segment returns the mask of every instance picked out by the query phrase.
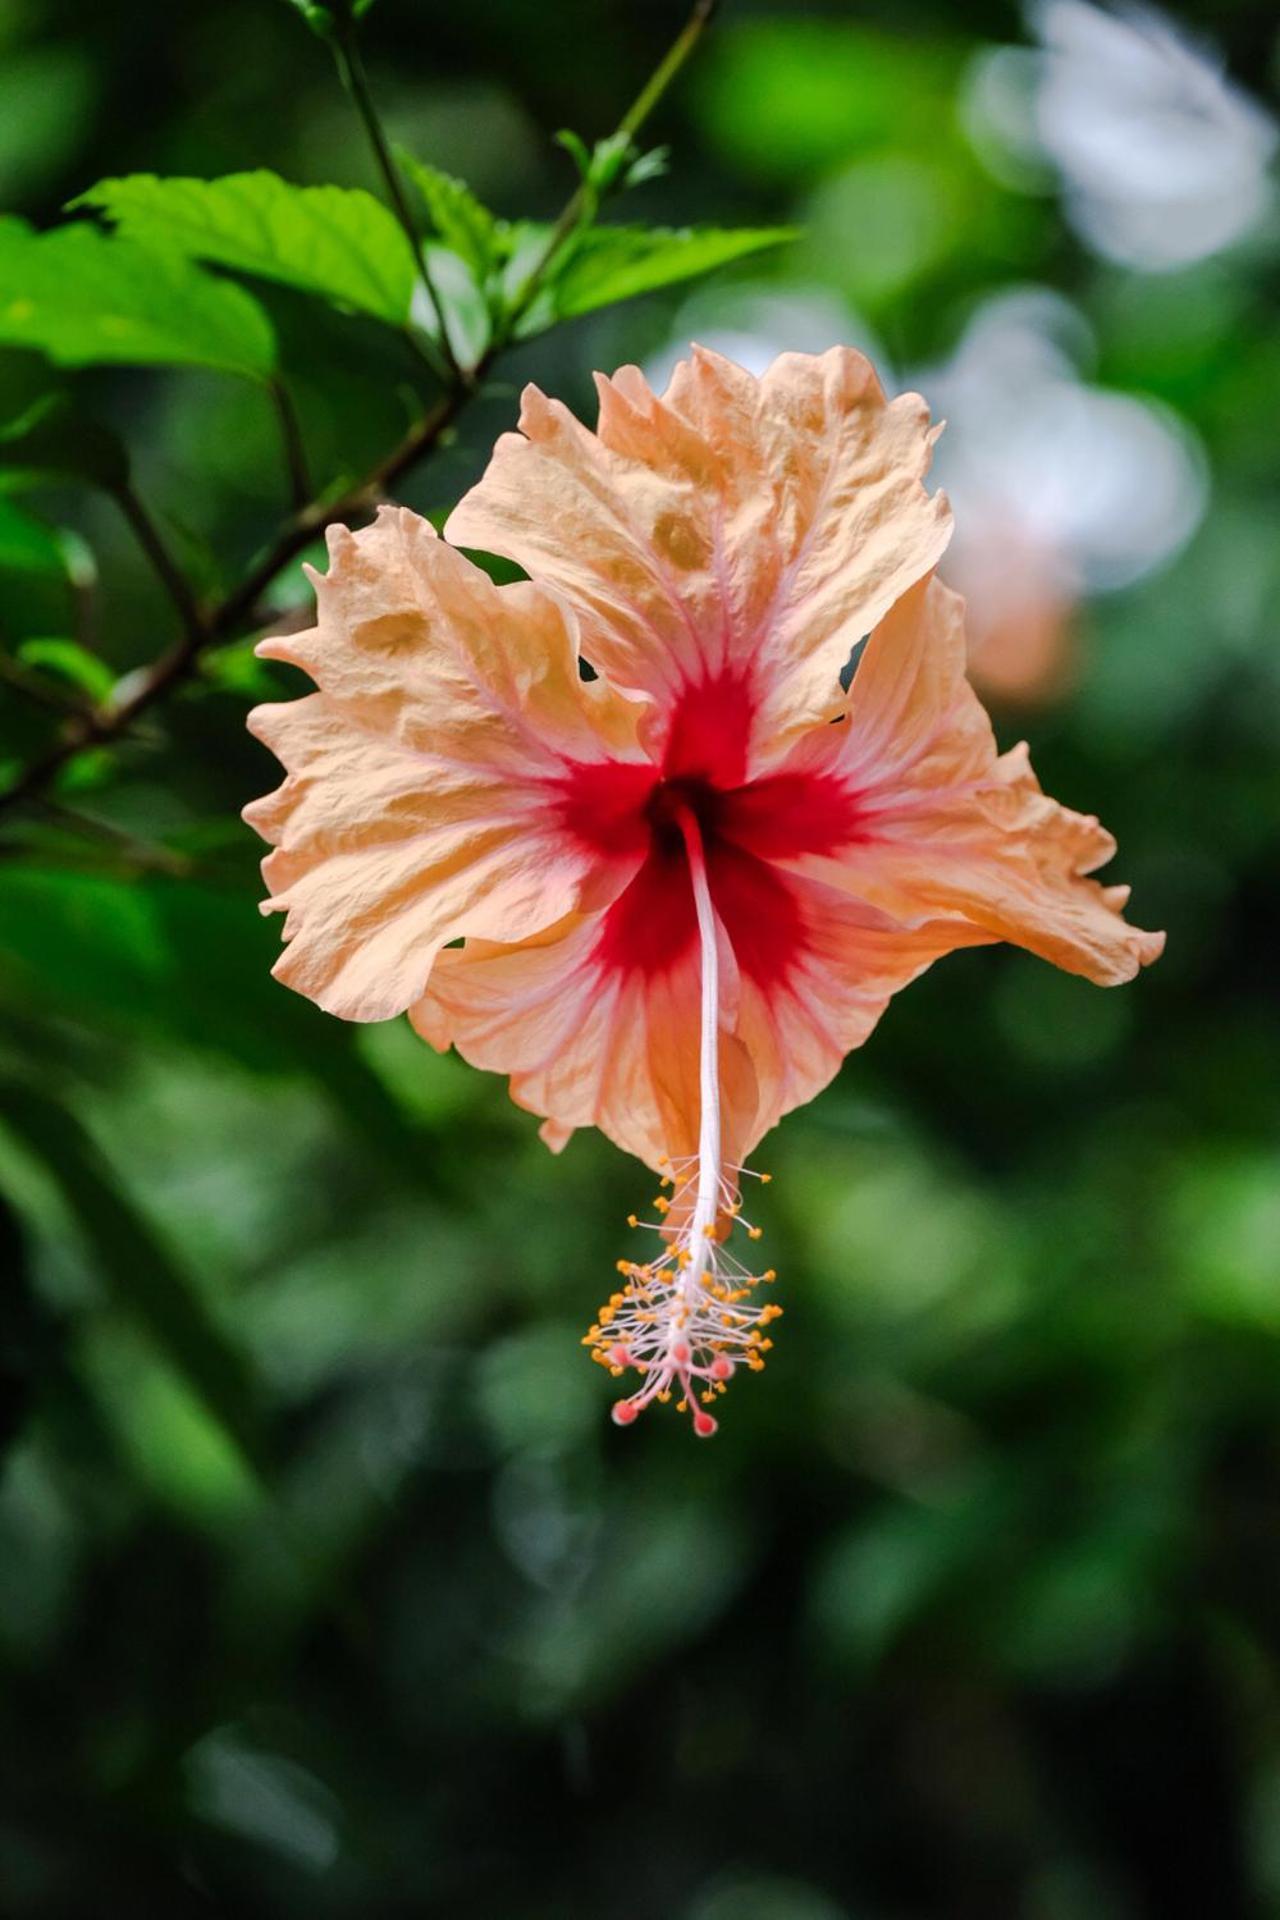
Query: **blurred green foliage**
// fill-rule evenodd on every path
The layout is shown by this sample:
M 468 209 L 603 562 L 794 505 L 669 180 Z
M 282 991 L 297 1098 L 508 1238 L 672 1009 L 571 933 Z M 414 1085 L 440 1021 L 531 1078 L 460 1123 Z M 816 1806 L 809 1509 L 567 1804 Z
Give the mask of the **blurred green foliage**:
M 816 8 L 743 0 L 724 14 L 653 130 L 673 159 L 628 190 L 627 222 L 668 233 L 598 243 L 619 278 L 688 228 L 801 229 L 795 244 L 738 265 L 689 305 L 678 287 L 622 309 L 565 298 L 578 319 L 522 346 L 401 495 L 438 518 L 477 474 L 528 376 L 590 416 L 589 373 L 717 331 L 806 348 L 828 319 L 898 372 L 944 365 L 990 297 L 1033 280 L 1071 304 L 1085 380 L 1157 402 L 1204 463 L 1209 509 L 1181 552 L 1115 591 L 1076 594 L 1073 674 L 999 727 L 1030 738 L 1047 788 L 1115 829 L 1140 924 L 1170 928 L 1168 956 L 1133 989 L 1107 996 L 1006 950 L 955 955 L 909 991 L 830 1091 L 771 1140 L 765 1221 L 787 1311 L 768 1374 L 735 1387 L 714 1447 L 657 1418 L 618 1433 L 578 1342 L 646 1176 L 593 1137 L 550 1159 L 499 1083 L 428 1052 L 403 1025 L 348 1029 L 276 986 L 244 804 L 278 777 L 242 725 L 252 700 L 295 685 L 234 635 L 124 742 L 93 748 L 9 828 L 0 875 L 0 1662 L 4 1667 L 0 1911 L 8 1916 L 493 1915 L 508 1920 L 1133 1920 L 1280 1915 L 1280 1022 L 1273 977 L 1280 805 L 1277 230 L 1274 206 L 1236 242 L 1164 272 L 1140 271 L 1092 245 L 1053 166 L 995 164 L 976 117 L 994 49 L 1028 37 L 1005 6 Z M 310 298 L 275 233 L 267 278 L 240 228 L 156 255 L 80 224 L 51 240 L 4 222 L 0 261 L 40 250 L 63 376 L 35 353 L 0 281 L 0 467 L 0 758 L 8 777 L 173 640 L 174 612 L 117 511 L 121 458 L 200 593 L 227 592 L 290 505 L 277 418 L 256 374 L 284 370 L 313 476 L 346 487 L 410 426 L 431 379 L 405 330 L 381 324 L 402 233 L 380 209 L 328 305 Z M 382 190 L 324 42 L 278 0 L 183 8 L 31 0 L 0 8 L 0 191 L 41 229 L 91 185 L 127 232 L 148 174 L 204 180 L 259 168 L 366 197 Z M 487 300 L 520 246 L 542 246 L 575 170 L 541 129 L 605 134 L 680 24 L 681 11 L 489 0 L 454 13 L 380 0 L 361 28 L 391 138 L 418 157 L 447 301 Z M 1275 22 L 1244 1 L 1200 11 L 1240 82 L 1266 93 Z M 165 371 L 101 366 L 104 317 L 136 328 L 124 357 Z M 66 250 L 109 262 L 92 300 L 72 300 Z M 205 319 L 166 303 L 194 275 Z M 194 262 L 249 270 L 252 293 Z M 292 567 L 272 605 L 305 604 Z

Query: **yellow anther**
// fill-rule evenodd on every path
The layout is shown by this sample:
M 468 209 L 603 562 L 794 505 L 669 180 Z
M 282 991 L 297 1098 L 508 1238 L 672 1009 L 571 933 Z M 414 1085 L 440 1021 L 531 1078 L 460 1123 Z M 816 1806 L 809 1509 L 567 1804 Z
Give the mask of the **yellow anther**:
M 758 1241 L 763 1236 L 763 1228 L 756 1225 L 752 1225 L 747 1228 L 748 1237 L 754 1241 Z
M 627 1223 L 630 1228 L 634 1229 L 638 1227 L 640 1223 L 637 1216 L 633 1213 L 627 1215 Z
M 758 1176 L 762 1184 L 767 1184 L 771 1183 L 773 1177 L 770 1172 L 761 1172 Z

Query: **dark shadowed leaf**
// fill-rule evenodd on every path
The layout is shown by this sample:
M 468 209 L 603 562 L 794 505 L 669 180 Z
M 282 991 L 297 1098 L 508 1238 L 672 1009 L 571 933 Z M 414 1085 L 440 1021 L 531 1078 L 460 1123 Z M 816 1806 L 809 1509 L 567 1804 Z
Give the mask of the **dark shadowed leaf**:
M 128 458 L 123 444 L 109 428 L 81 413 L 64 395 L 45 397 L 0 432 L 0 492 L 58 482 L 85 481 L 111 491 L 123 485 L 128 476 Z

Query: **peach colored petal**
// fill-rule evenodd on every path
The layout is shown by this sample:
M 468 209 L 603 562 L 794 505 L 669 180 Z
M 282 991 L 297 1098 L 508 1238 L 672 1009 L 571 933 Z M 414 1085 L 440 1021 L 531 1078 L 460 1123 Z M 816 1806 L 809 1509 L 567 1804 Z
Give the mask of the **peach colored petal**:
M 526 937 L 580 906 L 601 906 L 626 884 L 636 859 L 591 848 L 559 826 L 554 783 L 566 765 L 634 756 L 637 704 L 579 675 L 574 617 L 553 593 L 528 583 L 496 588 L 484 573 L 438 539 L 429 524 L 407 510 L 387 508 L 361 534 L 330 530 L 330 574 L 316 580 L 319 622 L 311 631 L 263 641 L 258 652 L 302 667 L 320 690 L 290 703 L 257 708 L 249 727 L 285 764 L 285 784 L 245 810 L 245 817 L 276 849 L 262 865 L 271 896 L 263 911 L 284 910 L 286 947 L 274 972 L 331 1012 L 362 1021 L 389 1017 L 420 996 L 440 946 L 463 935 Z
M 515 1103 L 546 1118 L 542 1136 L 558 1150 L 577 1127 L 594 1126 L 652 1167 L 695 1152 L 700 1119 L 697 1056 L 699 970 L 695 952 L 655 976 L 602 969 L 597 962 L 598 920 L 576 916 L 520 945 L 473 942 L 440 955 L 425 995 L 409 1012 L 416 1030 L 440 1051 L 453 1044 L 471 1065 L 508 1074 Z M 804 881 L 797 890 L 805 935 L 785 987 L 765 992 L 737 969 L 731 952 L 722 945 L 722 965 L 729 969 L 719 1050 L 725 1157 L 741 1163 L 784 1113 L 810 1100 L 837 1072 L 846 1054 L 866 1041 L 891 997 L 944 952 L 994 937 L 953 920 L 907 928 L 827 887 Z
M 829 856 L 796 860 L 796 867 L 882 909 L 905 925 L 941 916 L 1015 944 L 1101 984 L 1123 983 L 1160 955 L 1165 936 L 1134 929 L 1120 915 L 1129 890 L 1085 878 L 1114 855 L 1115 843 L 1096 818 L 1075 813 L 1042 794 L 1023 745 L 998 756 L 988 717 L 964 676 L 963 601 L 934 579 L 910 590 L 871 636 L 853 682 L 843 725 L 804 741 L 787 763 L 789 770 L 838 772 L 855 794 L 861 829 L 852 844 Z
M 757 1143 L 785 1114 L 813 1099 L 836 1075 L 846 1055 L 865 1044 L 894 994 L 915 980 L 939 957 L 958 948 L 989 943 L 995 936 L 975 926 L 942 919 L 904 927 L 873 908 L 817 883 L 807 883 L 802 892 L 808 941 L 784 987 L 767 992 L 744 979 L 734 1031 L 752 1063 L 758 1095 L 752 1113 L 736 1115 L 736 1159 L 744 1162 Z
M 707 349 L 695 348 L 658 399 L 635 367 L 598 380 L 601 419 L 594 434 L 532 386 L 525 391 L 519 433 L 501 436 L 484 479 L 456 507 L 446 530 L 455 541 L 507 555 L 561 591 L 582 616 L 584 652 L 619 687 L 657 695 L 670 706 L 682 689 L 742 678 L 749 688 L 757 753 L 772 756 L 793 731 L 839 710 L 838 676 L 853 646 L 937 560 L 950 534 L 946 500 L 923 490 L 934 435 L 920 397 L 908 394 L 888 403 L 867 360 L 851 349 L 780 356 L 760 380 Z
M 472 1065 L 509 1075 L 513 1101 L 552 1122 L 551 1142 L 559 1147 L 577 1127 L 596 1126 L 625 1151 L 655 1167 L 661 1155 L 692 1153 L 697 1143 L 699 978 L 696 952 L 651 982 L 639 973 L 602 972 L 593 957 L 599 929 L 595 916 L 574 916 L 521 944 L 468 941 L 463 949 L 441 953 L 424 997 L 409 1010 L 416 1031 L 441 1051 L 453 1044 Z

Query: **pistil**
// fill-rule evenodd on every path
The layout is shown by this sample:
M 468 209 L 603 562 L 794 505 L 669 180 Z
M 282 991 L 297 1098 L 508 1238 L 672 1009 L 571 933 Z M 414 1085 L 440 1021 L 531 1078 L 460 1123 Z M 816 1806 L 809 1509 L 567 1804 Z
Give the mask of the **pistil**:
M 694 810 L 680 802 L 670 813 L 684 841 L 696 912 L 700 955 L 700 1118 L 697 1155 L 662 1163 L 661 1192 L 654 1200 L 657 1221 L 628 1220 L 659 1234 L 664 1249 L 655 1261 L 617 1263 L 627 1286 L 604 1304 L 583 1342 L 615 1378 L 634 1368 L 643 1378 L 639 1390 L 613 1406 L 614 1421 L 627 1426 L 654 1400 L 667 1401 L 679 1391 L 679 1410 L 690 1412 L 699 1437 L 714 1435 L 718 1423 L 708 1410 L 741 1363 L 758 1372 L 772 1343 L 764 1330 L 782 1311 L 778 1306 L 751 1304 L 756 1285 L 776 1279 L 773 1270 L 753 1274 L 726 1245 L 736 1226 L 754 1241 L 762 1232 L 742 1216 L 739 1180 L 749 1169 L 723 1165 L 719 1068 L 720 982 L 717 917 L 710 889 L 702 834 Z

